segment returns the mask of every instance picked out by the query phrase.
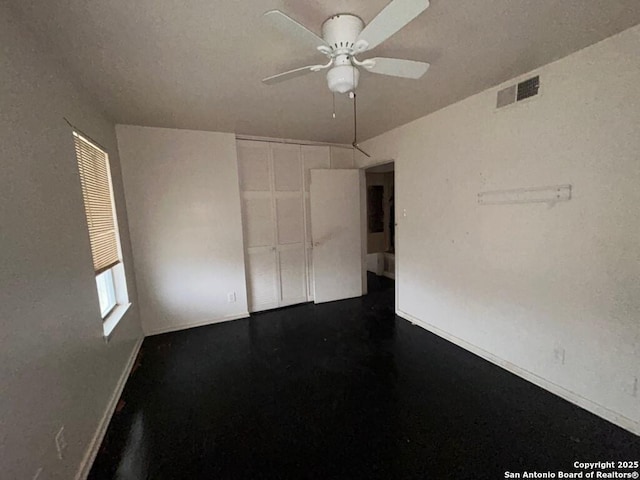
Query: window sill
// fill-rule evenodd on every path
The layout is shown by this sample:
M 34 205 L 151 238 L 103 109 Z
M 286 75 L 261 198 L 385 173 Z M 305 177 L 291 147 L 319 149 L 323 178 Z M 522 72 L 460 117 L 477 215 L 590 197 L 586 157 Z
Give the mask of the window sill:
M 116 306 L 112 312 L 104 319 L 103 324 L 104 337 L 106 342 L 110 340 L 112 334 L 116 327 L 131 305 L 131 303 L 127 303 L 125 304 L 121 304 Z

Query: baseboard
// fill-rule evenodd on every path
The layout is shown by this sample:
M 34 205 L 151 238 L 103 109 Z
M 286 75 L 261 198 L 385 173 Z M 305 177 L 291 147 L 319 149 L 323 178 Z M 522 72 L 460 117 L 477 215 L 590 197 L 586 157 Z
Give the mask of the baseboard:
M 207 320 L 183 325 L 173 326 L 146 331 L 145 334 L 147 336 L 151 336 L 166 333 L 188 329 L 203 326 L 241 319 L 248 318 L 250 314 L 247 312 L 243 312 L 239 314 L 230 315 L 222 317 L 215 319 L 211 319 Z
M 430 332 L 435 334 L 488 361 L 570 402 L 640 437 L 640 423 L 609 409 L 586 398 L 516 365 L 500 358 L 480 348 L 434 326 L 396 308 L 396 314 L 404 319 L 421 327 Z
M 101 445 L 114 412 L 123 390 L 128 379 L 142 344 L 144 338 L 140 338 L 136 343 L 133 349 L 125 367 L 118 381 L 102 418 L 86 452 L 75 477 L 76 480 L 84 480 L 87 478 Z

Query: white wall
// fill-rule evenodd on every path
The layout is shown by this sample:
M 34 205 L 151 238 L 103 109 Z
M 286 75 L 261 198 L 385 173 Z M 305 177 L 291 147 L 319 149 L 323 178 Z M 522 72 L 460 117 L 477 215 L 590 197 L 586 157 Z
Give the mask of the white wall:
M 0 72 L 0 155 L 2 167 L 0 178 L 0 233 L 2 245 L 0 260 L 0 317 L 2 321 L 0 332 L 0 460 L 2 478 L 31 479 L 39 467 L 43 467 L 41 478 L 72 479 L 77 471 L 141 336 L 125 206 L 114 126 L 74 83 L 72 79 L 47 52 L 47 45 L 38 42 L 4 6 L 0 6 L 0 42 L 2 49 Z M 72 134 L 63 116 L 105 147 L 109 153 L 130 299 L 133 304 L 107 344 L 104 339 Z M 57 458 L 53 437 L 63 424 L 68 447 L 62 461 Z
M 435 331 L 640 434 L 640 393 L 634 393 L 634 379 L 640 377 L 640 155 L 640 25 L 540 69 L 542 90 L 538 98 L 495 112 L 496 87 L 366 142 L 363 147 L 373 158 L 356 157 L 359 166 L 396 159 L 396 198 L 399 274 L 398 312 Z M 476 195 L 480 191 L 572 183 L 574 199 L 552 207 L 543 204 L 478 206 Z M 565 362 L 555 361 L 555 349 L 565 349 Z
M 121 156 L 137 281 L 142 325 L 147 335 L 248 316 L 235 135 L 231 134 L 118 125 L 116 129 Z M 236 292 L 236 303 L 228 303 L 229 292 Z
M 354 152 L 353 148 L 349 147 L 342 148 L 344 147 L 330 146 L 331 163 L 330 164 L 332 169 L 349 169 L 354 168 Z

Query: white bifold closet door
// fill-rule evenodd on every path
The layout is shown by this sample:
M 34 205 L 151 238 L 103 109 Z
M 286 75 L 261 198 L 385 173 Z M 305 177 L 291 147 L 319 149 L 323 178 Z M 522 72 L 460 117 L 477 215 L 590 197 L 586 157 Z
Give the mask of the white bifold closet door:
M 316 169 L 329 169 L 331 165 L 331 155 L 329 146 L 302 146 L 301 150 L 304 175 L 305 218 L 306 254 L 308 278 L 307 276 L 308 299 L 310 301 L 314 300 L 313 252 L 311 222 L 310 198 L 311 170 Z
M 252 312 L 310 301 L 309 273 L 310 269 L 310 233 L 307 220 L 308 211 L 305 207 L 307 201 L 308 182 L 305 175 L 309 168 L 316 168 L 317 160 L 309 160 L 310 167 L 305 167 L 305 158 L 315 159 L 314 155 L 299 145 L 238 140 L 238 162 L 242 207 L 249 308 Z M 327 148 L 326 156 L 328 164 L 329 153 Z
M 259 310 L 278 307 L 279 302 L 277 260 L 273 223 L 274 211 L 272 185 L 272 162 L 268 146 L 259 142 L 238 142 L 238 164 L 242 207 L 246 270 L 248 281 L 248 298 L 250 311 Z
M 275 214 L 275 225 L 277 264 L 279 276 L 279 306 L 307 302 L 307 270 L 305 250 L 304 207 L 302 171 L 299 145 L 276 144 L 270 143 L 273 169 Z

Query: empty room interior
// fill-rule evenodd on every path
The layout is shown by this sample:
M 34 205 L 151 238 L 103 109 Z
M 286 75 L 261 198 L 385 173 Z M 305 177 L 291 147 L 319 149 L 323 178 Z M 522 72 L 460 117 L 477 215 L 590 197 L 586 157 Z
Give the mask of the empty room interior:
M 191 0 L 1 0 L 0 5 L 0 219 L 1 257 L 0 477 L 8 479 L 397 479 L 638 478 L 640 457 L 640 8 L 639 0 L 336 0 Z

